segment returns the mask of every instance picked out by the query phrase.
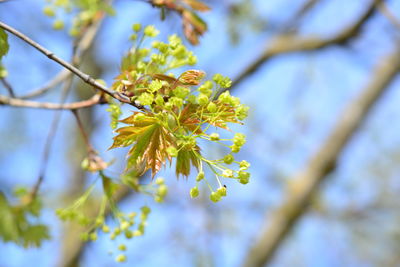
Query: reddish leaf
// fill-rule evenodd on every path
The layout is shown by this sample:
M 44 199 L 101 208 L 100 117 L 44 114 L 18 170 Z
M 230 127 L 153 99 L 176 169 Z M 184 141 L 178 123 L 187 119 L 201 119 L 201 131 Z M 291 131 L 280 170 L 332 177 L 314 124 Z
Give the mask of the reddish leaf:
M 188 70 L 181 74 L 178 79 L 181 84 L 186 85 L 198 85 L 205 75 L 205 72 L 197 70 Z
M 196 0 L 181 0 L 188 5 L 193 9 L 202 12 L 208 11 L 211 9 L 208 6 L 200 1 Z
M 178 178 L 180 174 L 187 177 L 190 173 L 191 165 L 195 166 L 198 169 L 200 163 L 198 158 L 196 154 L 199 149 L 197 146 L 195 149 L 191 150 L 187 150 L 183 149 L 179 151 L 176 162 L 176 174 Z
M 133 115 L 120 121 L 127 124 L 131 124 L 131 126 L 122 127 L 117 130 L 118 135 L 114 137 L 114 144 L 109 148 L 121 147 L 133 145 L 128 153 L 128 158 L 127 171 L 134 167 L 144 165 L 143 172 L 142 174 L 149 169 L 151 169 L 153 178 L 165 163 L 167 159 L 171 161 L 171 159 L 166 150 L 170 146 L 174 145 L 174 138 L 172 134 L 168 132 L 168 130 L 161 125 L 157 119 L 149 115 L 139 120 L 135 120 L 135 116 L 140 112 L 135 112 Z

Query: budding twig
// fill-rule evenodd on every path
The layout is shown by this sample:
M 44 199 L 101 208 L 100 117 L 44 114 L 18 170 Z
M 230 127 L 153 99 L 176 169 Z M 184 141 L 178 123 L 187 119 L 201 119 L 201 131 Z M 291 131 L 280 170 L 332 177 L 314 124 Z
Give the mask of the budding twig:
M 123 103 L 127 103 L 139 108 L 135 103 L 132 103 L 128 97 L 118 92 L 109 89 L 105 86 L 98 82 L 93 78 L 89 75 L 81 71 L 77 68 L 55 55 L 54 53 L 40 45 L 25 35 L 8 25 L 0 21 L 0 27 L 12 34 L 16 36 L 39 51 L 45 55 L 50 59 L 56 62 L 73 73 L 86 83 L 107 94 Z

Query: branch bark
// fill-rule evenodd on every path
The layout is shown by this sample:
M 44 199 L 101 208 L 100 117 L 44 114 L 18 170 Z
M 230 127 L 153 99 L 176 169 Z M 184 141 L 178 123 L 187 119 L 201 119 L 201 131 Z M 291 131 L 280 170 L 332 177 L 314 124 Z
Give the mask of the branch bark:
M 73 73 L 86 83 L 103 92 L 120 101 L 121 102 L 130 104 L 134 106 L 136 105 L 130 101 L 129 97 L 126 96 L 118 92 L 109 89 L 103 85 L 98 82 L 93 78 L 89 75 L 81 71 L 77 68 L 71 64 L 65 61 L 57 56 L 52 52 L 40 45 L 25 35 L 15 29 L 4 23 L 0 21 L 0 27 L 12 34 L 16 36 L 42 53 L 52 60 L 56 62 Z M 135 107 L 139 108 L 138 106 Z
M 302 37 L 292 34 L 285 34 L 275 37 L 273 41 L 268 41 L 267 46 L 263 53 L 245 69 L 241 72 L 233 82 L 232 87 L 239 84 L 247 77 L 252 74 L 263 64 L 273 57 L 284 54 L 296 52 L 313 51 L 321 49 L 332 45 L 344 43 L 357 36 L 365 22 L 373 15 L 376 10 L 377 5 L 383 1 L 381 0 L 372 0 L 370 4 L 356 22 L 344 29 L 333 37 L 324 39 L 316 36 Z
M 379 99 L 389 84 L 393 81 L 400 69 L 400 45 L 399 43 L 394 51 L 381 59 L 378 65 L 371 75 L 371 80 L 361 92 L 359 96 L 346 108 L 330 134 L 326 141 L 310 160 L 306 167 L 294 177 L 294 181 L 299 187 L 294 192 L 288 192 L 288 197 L 283 202 L 282 206 L 276 210 L 273 214 L 269 214 L 266 218 L 259 238 L 246 256 L 243 266 L 250 267 L 263 266 L 270 261 L 281 244 L 300 218 L 306 211 L 311 200 L 316 193 L 321 183 L 326 180 L 327 176 L 335 167 L 336 162 L 341 152 L 365 119 L 373 106 Z
M 93 106 L 100 103 L 101 98 L 102 97 L 98 94 L 87 100 L 70 103 L 64 104 L 53 103 L 47 102 L 40 102 L 18 99 L 20 98 L 11 98 L 0 94 L 0 105 L 7 105 L 17 107 L 35 108 L 53 110 L 74 110 Z

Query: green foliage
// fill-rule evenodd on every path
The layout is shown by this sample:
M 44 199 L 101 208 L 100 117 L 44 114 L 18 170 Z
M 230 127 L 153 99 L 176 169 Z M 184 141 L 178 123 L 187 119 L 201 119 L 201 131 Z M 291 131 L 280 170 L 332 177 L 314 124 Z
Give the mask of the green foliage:
M 38 199 L 30 200 L 26 190 L 21 189 L 17 194 L 20 198 L 22 204 L 16 205 L 11 205 L 4 194 L 0 191 L 0 238 L 5 242 L 13 242 L 24 247 L 39 247 L 44 240 L 50 239 L 47 226 L 42 224 L 32 224 L 30 217 L 39 217 L 42 206 Z
M 186 176 L 190 174 L 192 165 L 201 172 L 196 181 L 200 181 L 204 176 L 203 165 L 207 165 L 216 176 L 219 184 L 219 177 L 236 179 L 242 183 L 248 182 L 249 174 L 242 169 L 234 170 L 226 166 L 236 162 L 232 153 L 237 153 L 246 142 L 244 134 L 236 133 L 232 139 L 220 139 L 219 133 L 208 133 L 210 126 L 229 130 L 227 123 L 240 123 L 247 116 L 248 108 L 240 103 L 240 99 L 230 95 L 228 90 L 218 96 L 218 92 L 225 88 L 229 88 L 232 84 L 230 79 L 219 74 L 214 75 L 213 80 L 202 82 L 205 76 L 205 72 L 198 70 L 186 70 L 177 77 L 167 72 L 185 65 L 192 65 L 194 56 L 182 43 L 176 35 L 170 36 L 167 43 L 156 41 L 152 42 L 152 49 L 140 48 L 144 38 L 156 36 L 158 32 L 153 26 L 146 26 L 138 44 L 135 40 L 132 49 L 124 58 L 121 67 L 121 74 L 117 76 L 112 88 L 130 97 L 131 101 L 142 107 L 142 110 L 134 112 L 120 122 L 126 125 L 117 129 L 111 149 L 121 147 L 130 147 L 127 157 L 126 173 L 134 169 L 138 176 L 151 169 L 153 178 L 159 172 L 164 165 L 176 158 L 176 174 Z M 198 143 L 198 139 L 204 139 L 230 148 L 230 152 L 222 159 L 212 160 L 203 157 Z M 211 200 L 216 202 L 226 195 L 211 189 Z M 140 26 L 136 23 L 133 27 L 135 34 L 140 34 Z M 196 190 L 191 191 L 192 198 L 196 196 Z M 225 142 L 232 142 L 230 146 Z
M 0 27 L 0 78 L 3 78 L 7 76 L 7 71 L 1 63 L 2 57 L 7 54 L 9 50 L 8 37 L 7 33 L 2 29 Z
M 67 14 L 70 15 L 72 14 L 72 23 L 69 28 L 69 32 L 71 36 L 78 37 L 82 35 L 87 27 L 96 22 L 106 14 L 111 15 L 115 14 L 115 12 L 111 5 L 107 1 L 101 0 L 47 0 L 48 4 L 43 8 L 43 12 L 45 15 L 54 19 L 53 24 L 53 28 L 56 30 L 62 30 L 65 24 L 63 19 Z
M 1 60 L 3 56 L 7 54 L 9 49 L 8 39 L 8 35 L 6 33 L 3 29 L 0 29 L 0 60 Z
M 121 115 L 122 115 L 121 106 L 117 103 L 114 101 L 112 101 L 110 100 L 109 106 L 107 110 L 110 113 L 111 121 L 110 125 L 112 129 L 116 129 L 118 124 L 118 121 Z
M 175 172 L 177 177 L 181 176 L 188 177 L 195 168 L 198 172 L 195 180 L 196 184 L 190 191 L 190 196 L 195 199 L 200 193 L 198 183 L 205 182 L 209 187 L 211 201 L 217 202 L 227 194 L 226 187 L 221 185 L 220 178 L 234 179 L 243 184 L 248 183 L 250 175 L 246 170 L 251 166 L 245 161 L 237 162 L 233 154 L 239 151 L 246 141 L 243 134 L 235 133 L 232 138 L 224 139 L 216 132 L 211 132 L 210 128 L 228 130 L 228 123 L 242 124 L 248 113 L 248 107 L 241 104 L 239 98 L 230 95 L 228 91 L 221 93 L 232 85 L 232 80 L 217 73 L 212 79 L 206 80 L 206 73 L 200 70 L 191 69 L 182 71 L 182 67 L 194 66 L 198 60 L 177 35 L 169 35 L 168 42 L 154 41 L 148 47 L 144 46 L 146 41 L 157 36 L 159 32 L 153 25 L 143 26 L 135 23 L 132 27 L 133 32 L 129 39 L 133 42 L 131 49 L 122 60 L 120 74 L 116 77 L 111 89 L 129 98 L 132 105 L 139 108 L 121 120 L 122 104 L 105 95 L 104 99 L 109 105 L 107 109 L 111 118 L 111 128 L 115 130 L 116 135 L 110 148 L 129 147 L 125 171 L 116 179 L 105 174 L 110 163 L 105 163 L 88 143 L 89 151 L 82 163 L 82 169 L 99 173 L 98 178 L 90 187 L 68 207 L 55 211 L 61 220 L 76 223 L 82 227 L 82 241 L 96 241 L 100 233 L 107 234 L 111 240 L 129 239 L 144 235 L 151 209 L 145 205 L 137 212 L 123 213 L 118 207 L 116 201 L 122 189 L 128 187 L 135 191 L 149 196 L 159 203 L 164 201 L 168 193 L 168 188 L 163 178 L 154 179 L 150 185 L 141 184 L 138 178 L 150 169 L 153 177 L 167 164 L 175 162 Z M 31 223 L 32 218 L 38 217 L 41 205 L 36 194 L 28 194 L 26 190 L 20 190 L 17 195 L 20 199 L 20 205 L 11 205 L 0 191 L 0 236 L 5 242 L 12 241 L 23 246 L 39 246 L 42 241 L 49 238 L 48 229 L 45 225 Z M 115 13 L 108 1 L 98 0 L 48 0 L 42 12 L 53 19 L 53 29 L 60 30 L 68 26 L 71 35 L 78 41 L 89 27 L 107 14 Z M 193 44 L 199 44 L 199 38 L 207 29 L 207 24 L 195 13 L 209 10 L 208 6 L 197 0 L 153 0 L 149 2 L 163 11 L 168 10 L 176 12 L 182 17 L 182 23 L 185 36 Z M 206 159 L 198 142 L 202 139 L 226 147 L 226 155 L 220 159 Z M 6 33 L 0 29 L 0 60 L 8 51 L 9 47 Z M 124 253 L 128 248 L 125 244 L 119 242 L 116 262 L 123 262 L 128 259 Z M 206 165 L 219 183 L 215 191 L 206 178 L 204 169 Z M 103 191 L 100 197 L 93 193 L 97 181 L 101 181 Z M 109 211 L 115 220 L 107 224 L 106 218 Z M 0 76 L 5 75 L 5 70 L 0 68 Z M 72 17 L 72 22 L 64 19 Z

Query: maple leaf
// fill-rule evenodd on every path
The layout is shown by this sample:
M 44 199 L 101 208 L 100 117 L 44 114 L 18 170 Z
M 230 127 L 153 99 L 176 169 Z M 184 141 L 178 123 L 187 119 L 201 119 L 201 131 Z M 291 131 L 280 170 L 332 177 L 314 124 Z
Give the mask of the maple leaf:
M 114 142 L 110 149 L 117 147 L 124 147 L 132 145 L 128 153 L 127 171 L 136 166 L 143 165 L 142 172 L 140 175 L 150 169 L 152 170 L 152 178 L 157 173 L 166 162 L 167 158 L 171 162 L 171 158 L 167 152 L 167 148 L 174 145 L 174 136 L 169 132 L 167 128 L 163 126 L 162 122 L 150 114 L 142 115 L 145 113 L 135 112 L 134 114 L 121 121 L 121 122 L 132 125 L 117 129 L 116 131 L 118 135 L 114 137 Z M 135 118 L 138 114 L 142 114 L 140 119 Z
M 199 105 L 189 103 L 184 107 L 180 114 L 180 125 L 181 125 L 186 129 L 197 134 L 203 133 L 200 127 L 198 127 L 199 123 L 201 122 L 199 117 L 197 113 L 199 106 Z
M 198 170 L 200 162 L 196 153 L 199 153 L 199 148 L 197 145 L 196 147 L 190 150 L 181 149 L 178 153 L 176 163 L 176 174 L 178 178 L 180 173 L 182 175 L 187 177 L 190 173 L 191 165 L 195 166 Z

